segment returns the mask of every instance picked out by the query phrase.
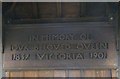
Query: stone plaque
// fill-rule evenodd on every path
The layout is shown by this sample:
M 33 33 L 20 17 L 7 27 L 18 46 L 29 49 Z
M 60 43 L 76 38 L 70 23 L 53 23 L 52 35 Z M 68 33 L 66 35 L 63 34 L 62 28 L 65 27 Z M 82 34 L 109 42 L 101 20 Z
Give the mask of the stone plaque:
M 4 55 L 3 57 L 4 69 L 19 69 L 17 68 L 24 69 L 77 69 L 96 68 L 116 68 L 117 66 L 117 60 L 116 41 L 117 37 L 116 32 L 116 28 L 113 24 L 100 22 L 89 22 L 85 23 L 60 23 L 42 24 L 38 24 L 10 25 L 6 27 L 4 38 Z

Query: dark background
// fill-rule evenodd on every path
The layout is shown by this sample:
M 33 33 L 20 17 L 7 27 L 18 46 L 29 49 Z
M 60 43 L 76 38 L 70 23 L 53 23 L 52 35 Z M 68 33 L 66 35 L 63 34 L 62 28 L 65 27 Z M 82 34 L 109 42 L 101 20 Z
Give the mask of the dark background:
M 112 2 L 107 2 L 109 3 L 103 2 L 60 2 L 62 3 L 58 2 L 59 3 L 55 2 L 18 2 L 14 3 L 10 2 L 3 2 L 2 6 L 4 23 L 22 23 L 40 23 L 57 22 L 78 22 L 95 21 L 101 21 L 105 22 L 106 21 L 110 21 L 110 19 L 111 17 L 116 18 L 117 11 L 118 7 L 118 3 Z

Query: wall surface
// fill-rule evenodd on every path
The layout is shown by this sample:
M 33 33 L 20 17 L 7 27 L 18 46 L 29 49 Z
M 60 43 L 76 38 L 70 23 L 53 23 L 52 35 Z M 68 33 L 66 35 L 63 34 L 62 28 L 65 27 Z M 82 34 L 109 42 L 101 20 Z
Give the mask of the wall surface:
M 120 2 L 119 4 L 118 8 L 119 6 L 118 13 L 118 21 L 119 33 L 119 47 L 118 58 L 119 70 L 119 74 L 118 72 L 119 79 L 120 79 Z
M 111 15 L 107 15 L 110 13 L 108 9 L 107 10 L 107 6 L 106 8 L 102 8 L 100 7 L 105 7 L 106 5 L 107 4 L 103 4 L 99 3 L 99 5 L 97 4 L 95 8 L 94 5 L 95 7 L 95 3 L 87 4 L 88 3 L 75 4 L 77 5 L 73 7 L 73 5 L 69 3 L 69 4 L 66 5 L 69 6 L 73 8 L 72 10 L 66 7 L 65 4 L 50 4 L 46 6 L 46 4 L 42 5 L 41 3 L 27 3 L 27 6 L 26 3 L 23 3 L 22 6 L 24 7 L 21 7 L 21 3 L 17 3 L 16 5 L 14 2 L 13 7 L 15 8 L 11 8 L 11 12 L 8 11 L 8 13 L 5 12 L 7 16 L 4 17 L 7 19 L 6 23 L 7 22 L 9 22 L 8 20 L 13 20 L 13 22 L 14 24 L 14 20 L 18 20 L 18 21 L 19 24 L 19 19 L 40 19 L 41 17 L 41 20 L 47 17 L 48 18 L 50 18 L 52 21 L 52 18 L 60 18 L 64 17 L 65 18 L 69 18 L 73 17 L 74 18 L 81 17 L 85 18 L 88 17 L 92 16 L 92 18 L 96 18 L 92 20 L 94 21 L 103 21 L 103 19 L 101 20 L 101 17 L 106 16 L 104 17 L 108 17 Z M 93 73 L 92 75 L 91 70 L 88 70 L 83 72 L 83 70 L 79 71 L 81 70 L 75 71 L 77 70 L 73 71 L 68 71 L 64 70 L 62 71 L 57 70 L 53 71 L 20 71 L 10 72 L 6 72 L 7 77 L 8 76 L 15 77 L 22 76 L 22 78 L 24 74 L 25 78 L 27 76 L 37 76 L 33 74 L 37 73 L 40 78 L 41 74 L 43 78 L 44 74 L 46 76 L 53 76 L 53 73 L 55 77 L 62 76 L 60 77 L 67 75 L 65 76 L 72 76 L 78 74 L 77 76 L 80 76 L 80 72 L 84 73 L 85 75 L 85 76 L 89 74 L 91 76 L 95 76 L 95 77 L 100 75 L 102 73 L 107 73 L 102 76 L 102 77 L 105 76 L 109 76 L 111 71 L 111 70 L 107 70 L 95 71 L 97 70 L 92 71 Z M 0 25 L 0 78 L 2 75 L 2 60 L 1 62 L 2 58 L 2 25 Z M 2 24 L 2 12 L 0 12 L 0 24 Z M 120 51 L 119 54 L 119 62 L 118 60 L 119 64 L 119 70 L 120 68 Z M 40 8 L 42 7 L 46 8 L 47 6 L 47 10 L 45 9 Z M 119 71 L 119 79 L 120 79 L 120 69 Z M 100 74 L 98 75 L 94 75 L 99 72 Z M 0 6 L 0 11 L 2 11 L 1 8 L 1 3 Z M 61 13 L 61 12 L 61 7 L 63 11 L 63 13 Z M 78 14 L 78 13 L 80 9 L 80 14 Z M 31 7 L 32 9 L 34 11 L 31 11 Z M 47 19 L 45 19 L 45 21 L 46 23 Z M 17 21 L 15 21 L 16 24 L 17 22 Z M 112 70 L 113 71 L 115 72 L 115 70 Z M 96 11 L 97 13 L 97 14 L 95 13 Z M 84 5 L 89 5 L 87 6 Z M 8 5 L 7 7 L 9 8 Z M 73 11 L 74 8 L 74 13 Z M 42 73 L 47 73 L 45 74 Z M 9 5 L 11 5 L 10 3 Z M 52 8 L 52 12 L 51 10 Z M 88 19 L 90 18 L 86 18 Z M 58 7 L 55 7 L 56 6 Z M 57 9 L 59 10 L 56 10 Z M 23 21 L 24 23 L 24 20 Z M 26 23 L 26 20 L 25 21 Z M 69 75 L 68 74 L 69 72 Z
M 2 76 L 2 3 L 0 1 L 0 79 Z

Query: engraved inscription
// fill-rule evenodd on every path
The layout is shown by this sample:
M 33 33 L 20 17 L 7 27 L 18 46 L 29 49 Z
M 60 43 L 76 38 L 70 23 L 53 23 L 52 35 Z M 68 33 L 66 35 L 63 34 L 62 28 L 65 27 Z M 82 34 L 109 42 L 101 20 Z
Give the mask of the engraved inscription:
M 12 54 L 12 60 L 28 60 L 30 58 L 30 54 Z
M 29 25 L 16 25 L 13 27 L 6 28 L 4 44 L 4 52 L 3 56 L 4 66 L 5 69 L 15 68 L 32 69 L 32 68 L 39 69 L 89 69 L 96 68 L 105 69 L 107 68 L 116 69 L 117 65 L 117 61 L 116 40 L 116 30 L 115 32 L 116 26 L 114 29 L 113 23 L 100 22 L 86 22 L 78 23 L 74 22 L 76 23 L 54 23 Z
M 107 59 L 107 53 L 103 52 L 96 52 L 92 53 L 89 53 L 90 59 Z
M 46 53 L 48 54 L 42 53 L 44 54 L 37 53 L 36 55 L 36 59 L 43 60 L 52 60 L 50 59 L 57 60 L 69 60 L 80 59 L 84 59 L 84 54 L 82 53 L 55 53 L 57 54 L 53 53 Z
M 54 34 L 38 35 L 40 34 L 32 35 L 27 36 L 29 37 L 28 41 L 25 42 L 27 43 L 21 44 L 11 44 L 10 46 L 10 50 L 13 51 L 19 51 L 17 52 L 23 51 L 27 51 L 31 52 L 33 57 L 34 57 L 35 60 L 70 60 L 93 59 L 107 59 L 107 54 L 106 52 L 102 52 L 98 50 L 104 50 L 109 49 L 109 43 L 107 42 L 86 42 L 92 40 L 94 36 L 90 35 L 92 34 L 84 33 L 77 33 L 75 34 L 71 33 L 69 34 Z M 31 59 L 30 56 L 30 54 L 12 54 L 12 60 L 27 60 Z M 78 42 L 70 43 L 59 43 L 61 42 L 56 43 L 52 42 L 53 43 L 40 42 L 43 41 L 54 41 L 52 40 L 60 41 L 69 40 L 67 41 L 72 40 L 72 41 L 74 40 Z M 40 51 L 48 51 L 53 53 L 48 53 L 44 52 L 44 53 Z M 64 52 L 67 50 L 71 51 L 73 52 Z M 96 50 L 96 52 L 91 52 L 94 50 Z M 79 51 L 79 53 L 74 52 L 76 51 Z M 64 51 L 62 52 L 57 52 L 57 51 Z M 88 52 L 83 52 L 83 51 L 87 51 Z M 55 52 L 56 51 L 56 54 Z
M 58 40 L 87 40 L 91 39 L 91 35 L 86 33 L 77 33 L 75 34 L 72 33 L 68 34 L 51 34 L 37 35 L 39 34 L 34 35 L 30 35 L 28 38 L 29 41 L 50 41 L 55 40 L 53 41 Z
M 44 53 L 46 52 L 42 53 L 43 52 L 39 53 L 31 52 L 33 53 L 32 56 L 33 58 L 34 56 L 34 60 L 77 60 L 92 59 L 107 59 L 107 53 L 106 52 L 102 52 L 98 51 L 100 52 L 94 52 L 90 53 L 86 52 L 87 53 L 86 55 L 84 51 L 84 53 L 74 53 L 76 52 L 72 53 L 62 53 L 64 52 L 57 53 L 59 52 L 53 53 Z M 31 60 L 30 56 L 31 58 L 31 55 L 29 54 L 12 54 L 12 60 L 18 60 L 16 61 L 27 60 Z
M 73 50 L 91 50 L 104 49 L 108 49 L 109 48 L 109 44 L 106 42 L 99 42 L 97 43 L 72 43 L 74 44 L 69 43 L 65 44 L 66 43 L 62 44 L 50 44 L 46 43 L 36 44 L 17 44 L 15 45 L 11 44 L 10 49 L 12 51 L 24 51 L 37 50 L 35 51 L 44 50 L 52 50 L 50 51 L 55 50 L 67 50 L 67 49 L 71 50 L 75 49 Z

